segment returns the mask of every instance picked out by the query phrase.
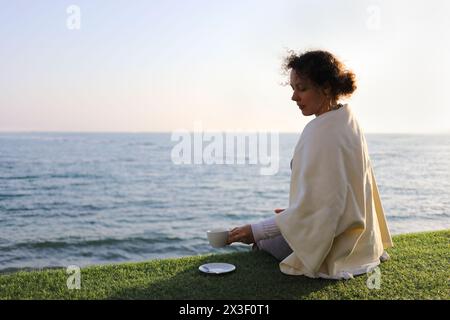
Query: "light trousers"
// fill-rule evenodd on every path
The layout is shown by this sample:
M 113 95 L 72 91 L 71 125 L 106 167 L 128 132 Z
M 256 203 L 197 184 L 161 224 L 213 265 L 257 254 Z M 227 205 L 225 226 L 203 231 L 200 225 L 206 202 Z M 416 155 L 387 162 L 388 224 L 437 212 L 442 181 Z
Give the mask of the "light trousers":
M 254 250 L 261 250 L 267 252 L 273 256 L 279 261 L 283 260 L 293 252 L 292 250 L 282 235 L 280 235 L 273 238 L 266 239 L 260 240 L 256 242 L 257 247 L 258 248 Z

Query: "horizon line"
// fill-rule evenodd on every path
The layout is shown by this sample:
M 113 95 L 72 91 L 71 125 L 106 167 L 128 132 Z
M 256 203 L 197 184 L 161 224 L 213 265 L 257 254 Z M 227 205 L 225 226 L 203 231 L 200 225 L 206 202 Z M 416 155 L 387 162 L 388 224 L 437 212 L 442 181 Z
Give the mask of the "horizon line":
M 104 134 L 108 133 L 115 134 L 143 134 L 147 133 L 162 134 L 170 134 L 176 132 L 180 132 L 180 130 L 164 131 L 75 131 L 45 130 L 6 130 L 4 131 L 0 129 L 0 134 L 23 133 L 76 133 L 83 134 L 81 133 L 92 134 Z M 187 132 L 192 133 L 246 133 L 269 132 L 277 132 L 280 134 L 299 134 L 304 130 L 296 131 L 284 131 L 268 130 L 264 131 L 260 130 L 252 130 L 244 131 L 238 130 L 234 131 L 220 130 L 212 131 L 214 130 L 194 131 L 187 130 Z M 446 135 L 450 134 L 450 131 L 423 132 L 378 132 L 373 131 L 369 132 L 364 132 L 364 134 L 381 134 L 392 135 L 396 134 L 411 135 Z

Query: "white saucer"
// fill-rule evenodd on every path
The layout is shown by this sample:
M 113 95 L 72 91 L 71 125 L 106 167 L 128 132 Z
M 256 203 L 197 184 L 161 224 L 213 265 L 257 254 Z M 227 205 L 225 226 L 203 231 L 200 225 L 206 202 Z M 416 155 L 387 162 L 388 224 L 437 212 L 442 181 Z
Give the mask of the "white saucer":
M 237 268 L 233 265 L 228 263 L 207 263 L 209 264 L 204 264 L 199 267 L 199 271 L 210 274 L 221 274 L 230 272 L 235 270 Z

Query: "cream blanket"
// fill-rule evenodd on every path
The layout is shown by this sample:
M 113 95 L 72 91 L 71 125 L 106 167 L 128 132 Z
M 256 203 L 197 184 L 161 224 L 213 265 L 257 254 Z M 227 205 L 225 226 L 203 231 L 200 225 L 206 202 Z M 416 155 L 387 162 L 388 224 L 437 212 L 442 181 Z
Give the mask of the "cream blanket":
M 292 168 L 289 201 L 289 207 L 276 217 L 276 222 L 282 234 L 294 252 L 280 263 L 280 268 L 283 273 L 294 275 L 305 275 L 309 277 L 322 277 L 341 278 L 346 273 L 354 274 L 367 266 L 378 265 L 384 249 L 393 245 L 382 206 L 364 135 L 350 107 L 346 104 L 339 109 L 322 114 L 311 121 L 306 125 L 296 146 L 292 162 Z

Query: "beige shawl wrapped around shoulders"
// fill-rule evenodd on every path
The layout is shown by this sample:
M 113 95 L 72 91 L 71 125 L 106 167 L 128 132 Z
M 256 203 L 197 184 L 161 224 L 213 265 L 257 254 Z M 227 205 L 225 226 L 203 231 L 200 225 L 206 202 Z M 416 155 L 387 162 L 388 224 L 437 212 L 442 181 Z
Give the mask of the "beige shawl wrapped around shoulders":
M 361 269 L 379 264 L 379 259 L 385 249 L 393 245 L 382 206 L 364 135 L 350 107 L 346 104 L 339 109 L 325 113 L 310 121 L 304 129 L 295 149 L 292 166 L 289 201 L 289 207 L 276 217 L 276 222 L 283 236 L 294 252 L 280 263 L 280 268 L 283 273 L 294 275 L 305 275 L 309 277 L 341 278 L 345 273 L 360 274 Z

